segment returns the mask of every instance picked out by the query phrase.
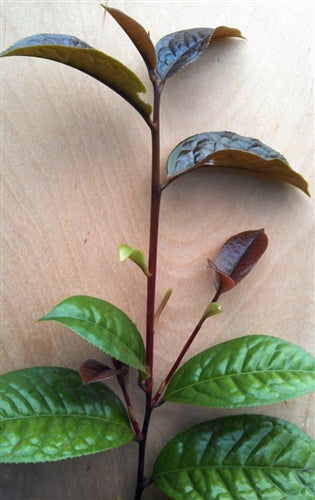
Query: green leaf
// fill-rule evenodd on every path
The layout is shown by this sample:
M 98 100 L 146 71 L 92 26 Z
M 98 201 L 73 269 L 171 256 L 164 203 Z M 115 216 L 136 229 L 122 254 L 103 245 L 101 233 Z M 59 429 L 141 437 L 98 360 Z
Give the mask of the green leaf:
M 144 28 L 136 21 L 119 10 L 114 8 L 110 8 L 104 5 L 101 6 L 111 15 L 126 33 L 132 41 L 136 47 L 143 58 L 144 61 L 149 70 L 149 71 L 154 69 L 156 65 L 156 58 L 155 49 L 153 44 L 148 34 Z
M 149 118 L 152 110 L 152 106 L 141 100 L 138 94 L 147 91 L 139 78 L 130 70 L 117 60 L 100 51 L 96 50 L 86 43 L 71 35 L 57 34 L 38 34 L 22 39 L 6 50 L 2 52 L 1 57 L 12 56 L 30 56 L 52 60 L 72 67 L 91 76 L 109 87 L 129 102 L 141 115 L 148 124 L 150 120 Z
M 308 185 L 304 178 L 290 167 L 287 161 L 282 155 L 256 139 L 249 137 L 244 137 L 231 132 L 224 131 L 222 132 L 207 132 L 195 135 L 188 138 L 181 142 L 170 154 L 167 163 L 167 172 L 168 176 L 164 187 L 177 178 L 191 171 L 201 167 L 230 167 L 237 170 L 261 174 L 265 175 L 273 179 L 287 182 L 300 189 L 309 196 Z
M 139 250 L 133 248 L 127 245 L 123 244 L 122 243 L 119 247 L 119 256 L 120 262 L 123 262 L 129 258 L 131 260 L 139 266 L 147 278 L 151 276 L 149 272 L 148 268 L 143 252 Z
M 84 386 L 78 373 L 70 369 L 51 367 L 35 367 L 12 372 L 1 376 L 1 402 L 0 424 L 1 446 L 0 461 L 6 463 L 27 463 L 52 461 L 92 454 L 121 446 L 131 441 L 134 437 L 130 427 L 127 414 L 120 400 L 112 391 L 102 384 L 94 384 Z
M 222 26 L 215 28 L 196 28 L 180 31 L 166 35 L 158 42 L 155 49 L 157 57 L 156 73 L 160 82 L 163 82 L 188 64 L 197 60 L 204 52 L 208 46 L 211 39 L 226 37 L 235 37 L 244 38 L 239 30 Z
M 47 314 L 40 319 L 40 321 L 53 320 L 62 323 L 87 341 L 121 362 L 134 368 L 146 375 L 146 370 L 144 366 L 145 360 L 145 350 L 142 338 L 135 325 L 125 313 L 110 303 L 97 298 L 86 296 L 72 296 L 60 303 Z
M 299 347 L 284 340 L 274 337 L 262 335 L 251 335 L 231 340 L 217 345 L 196 355 L 181 367 L 172 378 L 165 392 L 164 399 L 170 401 L 211 407 L 226 408 L 234 408 L 255 406 L 275 403 L 301 396 L 315 389 L 315 358 Z
M 297 427 L 281 419 L 260 415 L 240 415 L 220 418 L 197 425 L 178 435 L 168 443 L 158 456 L 154 466 L 153 481 L 162 491 L 174 500 L 290 500 L 314 500 L 315 443 L 310 437 Z
M 222 307 L 218 302 L 211 302 L 206 308 L 203 314 L 202 319 L 204 321 L 209 318 L 213 316 L 223 312 Z

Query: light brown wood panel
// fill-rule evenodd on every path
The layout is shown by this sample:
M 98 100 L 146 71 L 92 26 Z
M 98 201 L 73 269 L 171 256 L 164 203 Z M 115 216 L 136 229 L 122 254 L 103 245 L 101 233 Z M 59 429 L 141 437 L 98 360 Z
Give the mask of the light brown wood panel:
M 145 279 L 130 261 L 120 265 L 117 254 L 118 245 L 123 242 L 147 251 L 150 180 L 150 133 L 141 117 L 112 91 L 77 71 L 48 61 L 10 57 L 2 61 L 2 98 L 1 109 L 2 149 L 2 275 L 1 372 L 34 365 L 53 365 L 77 368 L 84 359 L 100 356 L 98 351 L 59 325 L 35 321 L 68 295 L 85 294 L 103 298 L 124 309 L 144 332 L 145 322 Z M 269 238 L 269 249 L 250 275 L 234 290 L 220 298 L 225 313 L 206 323 L 192 347 L 190 355 L 221 341 L 252 333 L 272 334 L 314 351 L 314 203 L 296 189 L 260 178 L 237 175 L 226 170 L 209 172 L 200 170 L 173 183 L 164 193 L 161 212 L 157 301 L 169 286 L 175 291 L 160 321 L 156 339 L 156 386 L 171 365 L 214 292 L 206 258 L 214 258 L 225 239 L 243 230 L 264 227 Z M 313 3 L 308 1 L 278 2 L 154 2 L 107 2 L 137 19 L 148 31 L 155 42 L 165 34 L 185 28 L 226 25 L 240 28 L 248 40 L 217 41 L 198 62 L 168 81 L 162 100 L 162 169 L 170 149 L 186 137 L 202 131 L 229 130 L 258 138 L 283 154 L 295 170 L 307 178 L 314 194 L 313 59 Z M 132 500 L 136 465 L 136 443 L 101 455 L 61 463 L 2 467 L 2 500 L 101 500 Z M 137 73 L 149 87 L 146 70 L 138 53 L 112 18 L 105 14 L 98 1 L 2 1 L 2 48 L 6 48 L 16 40 L 38 32 L 71 33 L 120 60 Z M 229 412 L 168 404 L 155 411 L 149 441 L 147 473 L 162 445 L 177 432 L 200 421 Z M 314 406 L 310 395 L 282 404 L 249 410 L 284 417 L 314 435 Z M 141 419 L 142 394 L 132 390 L 138 415 Z M 153 486 L 144 494 L 145 499 L 162 499 Z M 151 91 L 144 98 L 151 100 Z

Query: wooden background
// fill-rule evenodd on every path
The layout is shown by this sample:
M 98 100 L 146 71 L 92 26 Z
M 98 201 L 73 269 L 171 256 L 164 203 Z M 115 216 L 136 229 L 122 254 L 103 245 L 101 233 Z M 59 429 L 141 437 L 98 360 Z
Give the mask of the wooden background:
M 126 310 L 143 332 L 145 309 L 145 278 L 130 261 L 120 265 L 117 254 L 118 245 L 123 242 L 147 251 L 148 237 L 150 157 L 150 133 L 143 120 L 125 101 L 96 81 L 72 69 L 52 62 L 25 58 L 9 58 L 2 61 L 2 92 L 1 115 L 2 145 L 2 281 L 1 372 L 37 365 L 78 367 L 88 357 L 103 358 L 98 351 L 60 325 L 35 321 L 68 295 L 85 294 L 103 298 Z M 192 347 L 190 355 L 221 341 L 252 333 L 272 334 L 314 351 L 314 204 L 303 193 L 287 185 L 224 171 L 198 171 L 171 184 L 162 200 L 157 299 L 161 299 L 167 287 L 175 290 L 158 328 L 156 344 L 156 385 L 165 374 L 214 293 L 206 258 L 214 258 L 225 239 L 243 230 L 264 227 L 270 240 L 268 250 L 253 272 L 234 290 L 220 298 L 225 313 L 206 323 Z M 288 2 L 199 2 L 139 1 L 105 2 L 136 18 L 149 32 L 155 44 L 166 33 L 198 26 L 215 27 L 223 24 L 241 29 L 248 40 L 215 41 L 202 59 L 167 82 L 162 101 L 162 170 L 169 151 L 182 139 L 202 131 L 227 130 L 256 137 L 285 155 L 292 167 L 306 177 L 314 194 L 313 133 L 313 2 L 298 1 Z M 136 462 L 136 443 L 99 455 L 52 464 L 2 466 L 1 470 L 1 500 L 96 500 L 133 499 Z M 112 18 L 99 5 L 99 1 L 1 1 L 3 50 L 22 37 L 41 32 L 70 33 L 124 62 L 149 86 L 146 70 L 137 51 Z M 174 434 L 198 422 L 230 412 L 167 404 L 154 413 L 149 441 L 148 474 L 159 450 Z M 282 417 L 314 435 L 314 406 L 309 395 L 282 404 L 244 410 Z M 156 500 L 164 497 L 151 486 L 143 498 Z M 133 398 L 141 419 L 142 394 L 135 391 Z

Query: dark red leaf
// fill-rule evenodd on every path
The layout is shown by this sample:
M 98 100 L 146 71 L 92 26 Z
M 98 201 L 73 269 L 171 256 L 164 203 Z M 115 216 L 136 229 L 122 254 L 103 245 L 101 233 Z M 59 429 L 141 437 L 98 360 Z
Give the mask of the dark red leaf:
M 210 266 L 215 272 L 215 282 L 216 288 L 222 292 L 230 290 L 248 274 L 260 258 L 266 249 L 268 244 L 268 239 L 262 228 L 258 230 L 254 230 L 242 232 L 232 237 L 223 245 L 215 262 L 208 260 Z
M 93 359 L 89 359 L 82 363 L 79 369 L 80 375 L 85 385 L 93 382 L 100 381 L 113 376 L 116 375 L 117 370 L 115 370 L 104 364 L 98 361 Z
M 105 10 L 112 16 L 126 33 L 132 41 L 136 47 L 143 58 L 149 70 L 153 70 L 156 66 L 156 55 L 154 46 L 148 34 L 144 28 L 136 21 L 119 10 L 115 8 L 111 8 L 107 6 L 102 5 Z

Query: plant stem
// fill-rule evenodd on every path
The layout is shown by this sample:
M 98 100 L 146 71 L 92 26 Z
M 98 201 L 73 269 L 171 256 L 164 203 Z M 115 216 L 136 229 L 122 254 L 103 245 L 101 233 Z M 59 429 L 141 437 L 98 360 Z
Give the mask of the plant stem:
M 154 94 L 153 120 L 151 128 L 152 146 L 152 163 L 151 186 L 150 232 L 149 239 L 149 249 L 148 268 L 150 275 L 147 280 L 147 303 L 146 326 L 146 364 L 149 375 L 145 382 L 146 400 L 145 412 L 142 430 L 142 436 L 139 445 L 137 480 L 135 500 L 140 500 L 144 489 L 149 483 L 144 477 L 144 471 L 146 444 L 148 430 L 152 408 L 151 405 L 153 378 L 154 329 L 156 281 L 159 220 L 161 195 L 160 172 L 160 104 L 161 88 L 156 81 L 154 73 L 152 79 Z
M 142 496 L 143 491 L 148 483 L 144 477 L 144 472 L 145 456 L 147 435 L 150 421 L 151 413 L 152 409 L 151 408 L 151 393 L 146 394 L 146 407 L 143 425 L 142 430 L 142 438 L 139 442 L 138 468 L 137 475 L 137 482 L 136 487 L 135 500 L 140 500 Z
M 152 143 L 152 167 L 151 190 L 150 230 L 149 251 L 149 260 L 148 265 L 150 276 L 147 281 L 147 307 L 146 330 L 146 364 L 150 374 L 146 382 L 147 391 L 152 391 L 153 375 L 153 360 L 154 338 L 155 293 L 156 287 L 157 253 L 158 240 L 159 220 L 161 194 L 160 175 L 160 122 L 159 118 L 160 102 L 160 90 L 157 84 L 153 80 L 154 94 L 154 104 L 153 125 L 151 129 Z

